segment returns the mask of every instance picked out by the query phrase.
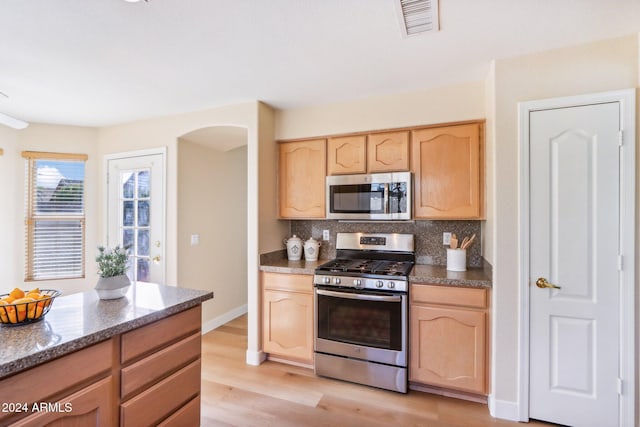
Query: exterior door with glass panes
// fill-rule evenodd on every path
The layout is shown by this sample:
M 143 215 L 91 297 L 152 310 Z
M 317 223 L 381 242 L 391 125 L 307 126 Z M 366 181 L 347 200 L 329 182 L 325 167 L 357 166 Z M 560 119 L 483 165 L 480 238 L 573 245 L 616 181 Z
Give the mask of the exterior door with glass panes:
M 164 284 L 165 265 L 164 258 L 164 152 L 160 153 L 137 155 L 128 153 L 107 156 L 108 216 L 107 240 L 110 247 L 117 245 L 129 247 L 129 268 L 127 273 L 131 280 Z

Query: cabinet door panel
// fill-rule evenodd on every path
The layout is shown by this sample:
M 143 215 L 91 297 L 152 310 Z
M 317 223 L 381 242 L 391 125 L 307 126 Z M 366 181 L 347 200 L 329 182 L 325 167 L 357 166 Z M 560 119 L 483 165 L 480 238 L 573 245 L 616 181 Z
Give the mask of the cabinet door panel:
M 266 290 L 264 294 L 263 319 L 263 327 L 264 351 L 276 355 L 297 359 L 308 362 L 313 359 L 313 296 L 308 294 Z
M 57 402 L 60 410 L 48 410 L 34 414 L 13 424 L 13 426 L 28 427 L 82 427 L 105 426 L 113 425 L 112 385 L 110 376 L 97 382 Z
M 486 312 L 418 306 L 411 306 L 411 319 L 410 380 L 427 384 L 479 393 L 486 393 Z
M 352 136 L 330 138 L 327 143 L 327 171 L 328 175 L 348 174 L 360 174 L 366 172 L 366 136 L 362 135 Z
M 368 151 L 367 155 L 368 171 L 372 173 L 376 172 L 409 171 L 409 132 L 403 131 L 401 132 L 393 132 L 369 135 L 368 140 Z
M 481 124 L 473 124 L 449 126 L 424 129 L 413 131 L 413 165 L 415 176 L 414 214 L 416 218 L 447 219 L 461 219 L 466 218 L 477 219 L 482 217 L 482 188 L 483 183 Z
M 284 143 L 279 144 L 279 195 L 280 217 L 285 218 L 325 218 L 325 182 L 326 160 L 326 144 L 324 139 L 308 141 Z

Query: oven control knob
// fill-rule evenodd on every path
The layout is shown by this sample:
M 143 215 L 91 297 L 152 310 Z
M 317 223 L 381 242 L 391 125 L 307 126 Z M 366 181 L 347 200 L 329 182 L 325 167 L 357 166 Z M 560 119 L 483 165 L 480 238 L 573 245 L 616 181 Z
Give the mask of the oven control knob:
M 391 289 L 395 288 L 395 282 L 390 281 L 387 286 L 389 286 L 387 287 Z
M 336 285 L 341 283 L 341 279 L 339 278 L 334 278 L 334 284 L 336 284 Z
M 362 281 L 359 279 L 354 279 L 353 282 L 354 286 L 358 288 L 362 287 Z
M 383 281 L 377 281 L 376 283 L 376 287 L 378 288 L 382 288 L 384 284 Z
M 329 284 L 331 282 L 331 278 L 329 277 L 323 277 L 323 279 L 322 280 L 324 284 Z

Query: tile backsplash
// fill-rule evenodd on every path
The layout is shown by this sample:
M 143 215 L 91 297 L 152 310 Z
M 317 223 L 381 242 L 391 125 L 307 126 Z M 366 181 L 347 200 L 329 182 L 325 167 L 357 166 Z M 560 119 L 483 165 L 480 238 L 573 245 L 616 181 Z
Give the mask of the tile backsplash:
M 415 234 L 415 240 L 416 262 L 420 264 L 439 265 L 446 265 L 446 247 L 442 243 L 442 232 L 451 232 L 456 234 L 461 242 L 464 237 L 476 234 L 475 242 L 467 249 L 468 267 L 483 267 L 483 260 L 481 254 L 481 221 L 422 221 L 392 222 L 345 222 L 334 220 L 292 220 L 290 227 L 291 234 L 295 234 L 305 240 L 311 237 L 322 242 L 320 253 L 320 259 L 331 259 L 335 257 L 336 250 L 335 245 L 336 233 L 341 232 L 396 233 Z M 323 230 L 330 230 L 330 242 L 322 241 Z

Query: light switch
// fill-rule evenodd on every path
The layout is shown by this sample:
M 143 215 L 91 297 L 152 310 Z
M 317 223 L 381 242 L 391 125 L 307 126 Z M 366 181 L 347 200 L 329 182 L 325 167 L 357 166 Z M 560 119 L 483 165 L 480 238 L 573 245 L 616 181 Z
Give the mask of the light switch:
M 200 238 L 199 234 L 192 234 L 190 240 L 191 246 L 199 245 Z

